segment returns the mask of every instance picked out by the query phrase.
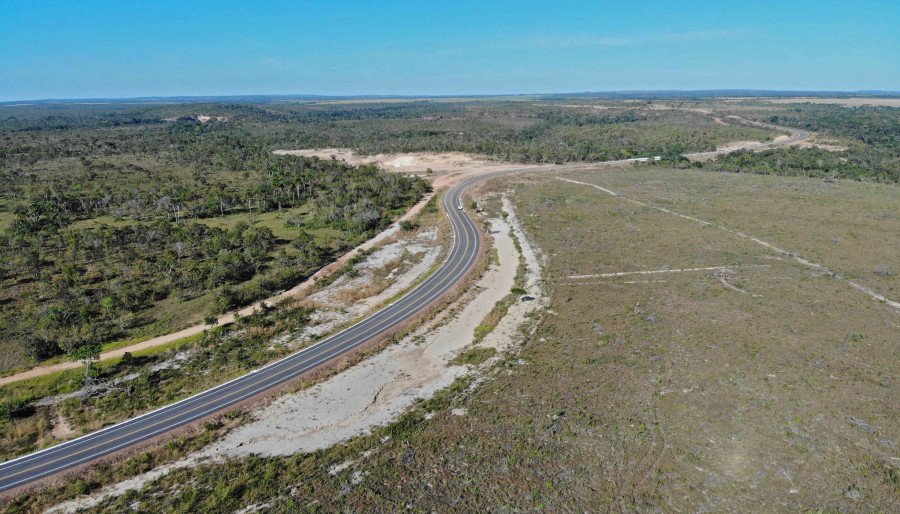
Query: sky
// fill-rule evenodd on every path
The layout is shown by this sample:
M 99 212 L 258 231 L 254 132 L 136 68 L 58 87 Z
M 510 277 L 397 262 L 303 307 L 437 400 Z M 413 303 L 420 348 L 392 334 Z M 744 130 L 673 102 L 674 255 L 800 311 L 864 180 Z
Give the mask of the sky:
M 366 95 L 457 95 L 677 89 L 900 90 L 900 1 L 797 1 L 664 0 L 650 1 L 421 1 L 167 1 L 82 1 L 4 0 L 0 5 L 0 101 L 57 98 L 120 98 L 149 96 L 279 94 Z

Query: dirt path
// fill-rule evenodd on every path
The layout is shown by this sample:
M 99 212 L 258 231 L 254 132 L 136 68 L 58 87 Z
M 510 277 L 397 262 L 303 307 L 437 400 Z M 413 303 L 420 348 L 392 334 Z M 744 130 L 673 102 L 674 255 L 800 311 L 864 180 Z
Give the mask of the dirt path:
M 134 352 L 159 346 L 201 333 L 212 326 L 232 324 L 237 316 L 247 316 L 260 309 L 263 303 L 273 305 L 283 300 L 301 295 L 311 288 L 317 281 L 332 274 L 360 252 L 368 250 L 396 234 L 399 229 L 399 222 L 415 217 L 434 195 L 430 193 L 387 229 L 343 255 L 335 261 L 325 266 L 305 281 L 286 291 L 259 301 L 249 306 L 219 316 L 215 325 L 198 324 L 182 330 L 102 353 L 100 357 L 100 361 L 120 358 L 127 352 Z M 0 386 L 25 379 L 42 376 L 65 370 L 80 368 L 82 364 L 75 361 L 66 361 L 56 364 L 37 367 L 5 377 L 0 377 Z

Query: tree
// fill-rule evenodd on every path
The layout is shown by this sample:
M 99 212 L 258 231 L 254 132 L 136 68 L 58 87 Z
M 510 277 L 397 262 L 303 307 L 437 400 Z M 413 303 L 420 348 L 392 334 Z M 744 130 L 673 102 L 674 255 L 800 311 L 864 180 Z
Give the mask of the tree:
M 96 384 L 94 379 L 95 371 L 95 362 L 98 361 L 102 350 L 102 345 L 95 343 L 78 346 L 71 353 L 71 357 L 75 360 L 81 361 L 85 367 L 84 384 L 86 396 L 90 396 Z

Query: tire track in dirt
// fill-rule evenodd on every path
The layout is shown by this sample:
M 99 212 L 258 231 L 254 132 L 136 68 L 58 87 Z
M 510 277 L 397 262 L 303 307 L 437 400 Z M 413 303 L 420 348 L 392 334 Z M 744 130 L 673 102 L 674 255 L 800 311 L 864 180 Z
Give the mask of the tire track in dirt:
M 553 177 L 558 180 L 574 184 L 588 186 L 636 205 L 649 208 L 708 226 L 712 226 L 732 234 L 751 241 L 775 253 L 793 258 L 797 262 L 802 265 L 844 282 L 854 288 L 866 294 L 872 298 L 893 308 L 896 312 L 900 313 L 900 302 L 888 298 L 876 291 L 852 280 L 820 264 L 807 260 L 795 252 L 787 250 L 761 239 L 738 230 L 702 220 L 661 207 L 623 196 L 607 188 L 595 184 L 562 177 Z

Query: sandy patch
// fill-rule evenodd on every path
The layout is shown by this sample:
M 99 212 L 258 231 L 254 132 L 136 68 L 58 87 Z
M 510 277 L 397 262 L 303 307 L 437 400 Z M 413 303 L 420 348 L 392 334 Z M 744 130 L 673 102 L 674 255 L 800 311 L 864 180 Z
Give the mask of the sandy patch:
M 848 150 L 849 147 L 829 142 L 821 142 L 815 135 L 810 138 L 802 141 L 796 142 L 793 146 L 801 148 L 817 148 L 833 152 L 840 152 Z
M 317 306 L 311 318 L 310 323 L 299 336 L 298 341 L 307 342 L 314 338 L 322 337 L 336 328 L 359 318 L 408 288 L 436 264 L 442 250 L 441 246 L 438 242 L 437 229 L 433 228 L 424 231 L 410 238 L 403 238 L 386 244 L 368 256 L 356 266 L 352 276 L 344 275 L 327 287 L 307 297 L 305 301 Z M 372 287 L 387 270 L 391 270 L 383 280 L 388 283 L 387 287 L 375 294 L 350 302 L 346 299 L 356 297 L 359 291 Z
M 470 344 L 475 328 L 499 300 L 505 297 L 514 284 L 520 257 L 509 231 L 518 238 L 526 264 L 526 286 L 536 299 L 516 302 L 497 326 L 479 345 L 504 351 L 517 343 L 519 328 L 534 310 L 544 308 L 548 299 L 540 292 L 541 284 L 539 254 L 526 238 L 512 205 L 504 197 L 504 210 L 510 214 L 507 219 L 490 220 L 500 264 L 489 268 L 465 296 L 444 313 L 459 309 L 452 319 L 437 318 L 397 344 L 388 347 L 358 364 L 308 389 L 282 397 L 256 413 L 256 421 L 240 427 L 209 447 L 182 460 L 108 487 L 90 496 L 56 506 L 51 512 L 70 512 L 91 507 L 108 497 L 122 494 L 131 489 L 137 489 L 172 470 L 205 461 L 256 454 L 265 455 L 285 455 L 322 449 L 367 432 L 396 418 L 419 398 L 424 398 L 449 385 L 458 377 L 476 370 L 470 366 L 449 366 L 449 362 Z M 478 369 L 483 369 L 500 358 L 496 355 Z M 466 411 L 454 410 L 453 415 L 465 415 Z
M 751 141 L 734 141 L 717 147 L 717 152 L 728 152 L 742 150 L 762 150 L 769 149 L 774 146 L 782 145 L 791 140 L 793 136 L 785 135 L 778 135 L 771 142 Z
M 817 142 L 813 137 L 806 139 L 795 141 L 790 141 L 793 136 L 783 135 L 779 135 L 772 140 L 772 142 L 766 143 L 758 141 L 738 141 L 730 142 L 725 145 L 717 147 L 717 152 L 728 152 L 742 150 L 762 151 L 771 149 L 775 146 L 783 145 L 802 148 L 819 148 L 834 152 L 846 151 L 849 147 L 837 145 Z
M 734 141 L 717 147 L 717 151 L 734 151 L 746 149 L 751 149 L 755 147 L 763 145 L 763 143 L 759 141 Z
M 441 153 L 425 152 L 366 155 L 360 155 L 350 149 L 332 148 L 317 150 L 310 149 L 296 150 L 274 150 L 276 155 L 291 155 L 329 159 L 334 158 L 355 166 L 363 164 L 376 164 L 387 171 L 418 172 L 424 172 L 429 168 L 436 172 L 456 170 L 465 167 L 475 166 L 479 167 L 497 165 L 502 164 L 478 156 L 457 152 L 445 152 Z
M 75 432 L 66 418 L 59 412 L 53 422 L 53 426 L 51 434 L 54 438 L 61 440 L 67 439 L 73 436 Z
M 360 434 L 368 433 L 371 428 L 388 423 L 413 404 L 416 399 L 429 397 L 438 390 L 447 387 L 458 377 L 470 371 L 467 366 L 448 366 L 448 362 L 470 344 L 475 328 L 499 300 L 506 296 L 513 286 L 518 263 L 518 253 L 509 234 L 510 226 L 501 219 L 491 221 L 500 264 L 489 269 L 473 288 L 476 294 L 452 319 L 437 327 L 432 323 L 396 344 L 331 378 L 297 394 L 284 396 L 257 414 L 258 421 L 240 427 L 204 452 L 203 457 L 262 455 L 286 455 L 326 448 Z M 502 349 L 507 346 L 505 334 L 482 343 Z
M 329 148 L 318 150 L 309 149 L 297 150 L 275 150 L 274 153 L 280 155 L 291 155 L 329 159 L 333 158 L 344 161 L 352 165 L 375 164 L 386 171 L 420 175 L 430 180 L 433 188 L 437 190 L 454 185 L 464 179 L 473 176 L 493 172 L 532 167 L 536 169 L 545 168 L 552 168 L 552 165 L 540 165 L 494 161 L 482 156 L 457 152 L 425 152 L 382 154 L 367 156 L 360 155 L 349 149 Z M 429 169 L 433 171 L 431 175 L 423 175 Z

